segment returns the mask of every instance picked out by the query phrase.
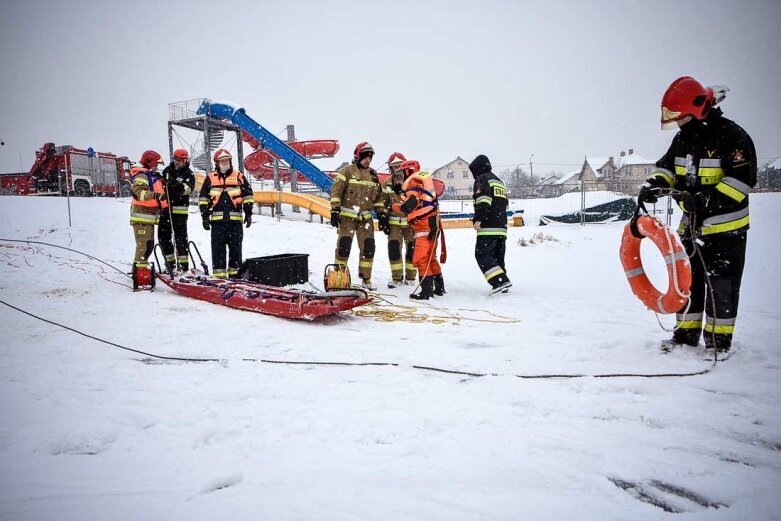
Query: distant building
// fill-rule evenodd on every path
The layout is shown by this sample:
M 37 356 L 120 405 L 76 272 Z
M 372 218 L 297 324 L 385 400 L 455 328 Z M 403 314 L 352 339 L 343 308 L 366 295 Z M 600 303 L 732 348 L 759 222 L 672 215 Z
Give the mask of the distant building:
M 582 168 L 581 181 L 586 183 L 586 191 L 607 190 L 614 189 L 612 185 L 616 179 L 617 173 L 617 169 L 612 156 L 608 157 L 586 158 Z
M 612 157 L 586 157 L 581 168 L 567 174 L 553 184 L 558 186 L 561 194 L 581 189 L 582 185 L 586 191 L 609 190 L 614 182 L 617 174 L 617 170 Z
M 558 196 L 576 190 L 580 190 L 580 178 L 581 170 L 579 169 L 570 172 L 564 175 L 559 179 L 553 182 L 553 187 L 555 187 L 556 192 L 553 196 Z
M 556 184 L 560 178 L 554 175 L 551 175 L 540 180 L 539 184 L 534 187 L 534 194 L 539 197 L 555 197 L 560 195 L 560 188 Z
M 471 198 L 473 193 L 474 180 L 468 167 L 469 163 L 459 156 L 453 160 L 438 168 L 432 172 L 432 178 L 441 180 L 445 185 L 445 190 L 443 198 Z
M 655 165 L 655 162 L 642 157 L 634 153 L 634 149 L 629 148 L 627 152 L 621 151 L 619 157 L 617 165 L 618 169 L 617 178 L 621 186 L 618 191 L 633 194 L 637 192 L 645 181 L 650 175 Z
M 754 191 L 781 191 L 781 158 L 769 163 L 758 171 L 757 176 L 757 182 Z

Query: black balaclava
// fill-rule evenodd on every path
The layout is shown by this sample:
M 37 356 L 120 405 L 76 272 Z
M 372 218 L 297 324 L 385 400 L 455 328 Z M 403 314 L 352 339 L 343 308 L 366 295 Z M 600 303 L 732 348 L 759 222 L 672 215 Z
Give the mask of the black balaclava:
M 356 164 L 359 168 L 363 168 L 362 164 L 361 166 L 361 161 L 365 158 L 370 156 L 372 159 L 374 155 L 373 151 L 368 150 L 360 153 L 357 162 L 356 160 Z
M 475 178 L 483 174 L 491 172 L 492 168 L 490 161 L 486 155 L 480 154 L 469 164 L 469 169 L 472 174 Z

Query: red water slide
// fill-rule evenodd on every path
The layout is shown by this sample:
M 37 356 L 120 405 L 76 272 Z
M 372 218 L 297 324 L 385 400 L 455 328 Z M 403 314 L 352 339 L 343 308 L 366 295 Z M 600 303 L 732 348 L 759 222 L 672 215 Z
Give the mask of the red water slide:
M 273 164 L 278 157 L 268 149 L 262 148 L 260 141 L 242 130 L 242 139 L 256 150 L 245 158 L 244 165 L 247 172 L 257 179 L 273 179 Z M 335 156 L 340 147 L 338 140 L 310 140 L 290 142 L 286 143 L 293 149 L 308 159 L 316 159 Z M 279 170 L 280 180 L 284 183 L 290 181 L 290 171 L 285 167 L 280 166 Z M 306 178 L 299 174 L 298 182 L 307 182 Z

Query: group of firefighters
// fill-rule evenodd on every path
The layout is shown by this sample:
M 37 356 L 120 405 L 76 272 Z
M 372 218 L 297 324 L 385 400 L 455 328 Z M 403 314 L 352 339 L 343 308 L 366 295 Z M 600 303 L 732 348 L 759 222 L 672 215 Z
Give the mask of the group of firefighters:
M 392 278 L 388 286 L 393 289 L 403 284 L 414 285 L 417 275 L 420 292 L 410 294 L 411 299 L 425 300 L 446 294 L 440 262 L 444 263 L 447 256 L 437 192 L 431 174 L 421 170 L 419 161 L 408 159 L 401 152 L 393 152 L 387 160 L 390 176 L 381 184 L 377 173 L 370 165 L 375 153 L 370 143 L 362 142 L 356 146 L 352 163 L 336 175 L 331 191 L 331 225 L 337 229 L 337 241 L 335 259 L 337 266 L 346 266 L 352 248 L 353 238 L 357 238 L 359 253 L 359 274 L 362 286 L 369 290 L 377 289 L 371 279 L 376 248 L 373 213 L 377 215 L 378 227 L 388 238 L 388 254 Z M 507 292 L 511 285 L 504 268 L 504 256 L 507 233 L 507 196 L 505 186 L 491 171 L 491 166 L 487 157 L 480 155 L 469 166 L 475 180 L 474 202 L 475 210 L 473 221 L 478 237 L 475 254 L 478 264 L 492 288 L 492 293 Z M 442 254 L 436 255 L 439 242 L 442 246 Z
M 376 290 L 371 278 L 376 247 L 373 214 L 377 215 L 380 230 L 388 236 L 388 253 L 392 277 L 389 287 L 414 284 L 418 276 L 420 292 L 410 294 L 411 299 L 428 299 L 446 294 L 440 263 L 446 260 L 445 244 L 436 191 L 432 176 L 421 170 L 418 161 L 406 159 L 402 153 L 394 152 L 388 160 L 391 176 L 381 184 L 377 172 L 369 166 L 375 153 L 370 144 L 363 142 L 356 147 L 353 162 L 337 174 L 331 192 L 331 225 L 337 228 L 336 265 L 346 268 L 355 235 L 359 250 L 359 273 L 364 289 Z M 132 181 L 131 222 L 136 242 L 133 270 L 134 279 L 151 280 L 148 260 L 154 249 L 154 225 L 158 225 L 157 237 L 165 260 L 165 271 L 189 270 L 187 223 L 190 195 L 196 185 L 186 149 L 176 149 L 170 164 L 158 173 L 163 157 L 152 149 L 143 153 L 138 165 L 131 170 Z M 253 194 L 247 176 L 233 168 L 231 155 L 226 149 L 218 149 L 213 156 L 215 168 L 205 179 L 200 191 L 199 203 L 204 229 L 211 231 L 212 275 L 219 278 L 237 277 L 242 261 L 243 224 L 249 227 L 252 222 Z M 508 291 L 511 285 L 504 268 L 504 256 L 507 233 L 507 199 L 505 185 L 493 174 L 487 157 L 481 155 L 469 166 L 475 177 L 475 216 L 473 220 L 478 237 L 476 252 L 477 261 L 494 293 Z M 442 242 L 442 254 L 437 256 L 437 242 Z
M 669 149 L 638 194 L 639 202 L 655 203 L 659 196 L 671 194 L 684 212 L 678 231 L 690 255 L 698 254 L 701 258 L 691 262 L 693 278 L 690 302 L 677 313 L 674 336 L 662 346 L 697 345 L 704 329 L 706 347 L 728 352 L 735 326 L 749 223 L 748 195 L 756 180 L 756 154 L 752 140 L 740 126 L 724 117 L 715 105 L 725 98 L 727 87 L 705 87 L 689 76 L 674 80 L 662 97 L 662 127 L 679 129 Z M 391 175 L 382 184 L 371 164 L 375 152 L 367 141 L 356 145 L 352 163 L 337 174 L 330 195 L 331 225 L 337 229 L 335 264 L 346 268 L 354 239 L 358 241 L 360 285 L 369 290 L 376 290 L 371 277 L 376 248 L 373 214 L 377 217 L 379 230 L 386 234 L 392 279 L 388 286 L 415 285 L 416 276 L 420 290 L 409 298 L 423 300 L 446 294 L 440 262 L 446 261 L 446 248 L 435 183 L 430 173 L 421 171 L 419 162 L 394 151 L 387 160 Z M 168 269 L 188 270 L 187 207 L 195 182 L 186 150 L 174 150 L 172 162 L 160 174 L 161 155 L 147 150 L 133 169 L 131 221 L 136 242 L 133 272 L 150 269 L 147 260 L 154 248 L 154 226 L 159 220 L 158 238 Z M 252 222 L 253 193 L 246 175 L 233 168 L 230 152 L 220 148 L 214 155 L 215 170 L 207 176 L 200 191 L 199 206 L 205 230 L 211 230 L 213 276 L 224 278 L 237 276 L 241 264 L 242 224 L 249 228 Z M 477 234 L 474 256 L 493 294 L 508 292 L 511 286 L 504 264 L 507 234 L 507 191 L 485 155 L 478 155 L 468 166 L 475 179 L 473 225 Z M 438 242 L 443 247 L 437 256 Z
M 145 151 L 139 160 L 139 164 L 131 169 L 131 213 L 130 220 L 136 242 L 133 270 L 134 280 L 151 280 L 148 260 L 154 249 L 154 225 L 158 224 L 158 241 L 165 259 L 166 270 L 172 272 L 177 269 L 183 272 L 189 270 L 187 220 L 191 193 L 195 187 L 195 178 L 189 164 L 189 153 L 183 149 L 178 149 L 173 152 L 172 162 L 161 172 L 157 172 L 163 160 L 160 154 L 151 150 Z M 241 171 L 234 169 L 230 152 L 221 148 L 216 151 L 213 156 L 215 168 L 204 180 L 199 193 L 199 207 L 204 229 L 211 232 L 212 274 L 219 278 L 237 277 L 242 260 L 243 224 L 248 228 L 252 225 L 253 194 L 249 181 Z

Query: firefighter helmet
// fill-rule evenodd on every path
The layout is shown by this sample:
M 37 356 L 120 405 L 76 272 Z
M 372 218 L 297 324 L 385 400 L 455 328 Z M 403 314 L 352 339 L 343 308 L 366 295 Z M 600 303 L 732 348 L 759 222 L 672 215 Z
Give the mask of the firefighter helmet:
M 712 89 L 704 86 L 692 77 L 686 76 L 677 79 L 669 86 L 663 96 L 661 104 L 661 119 L 662 129 L 678 128 L 678 121 L 688 116 L 701 120 L 705 118 L 714 103 L 714 93 Z
M 162 157 L 160 154 L 152 150 L 148 150 L 143 152 L 139 161 L 140 164 L 145 168 L 151 168 L 160 161 L 161 161 Z
M 420 163 L 416 160 L 405 160 L 400 165 L 399 169 L 404 173 L 405 177 L 409 177 L 411 175 L 420 171 Z
M 393 152 L 389 157 L 387 162 L 389 166 L 397 166 L 407 159 L 402 153 L 398 152 Z
M 176 159 L 183 161 L 187 161 L 189 159 L 189 155 L 186 149 L 178 149 L 173 152 L 173 158 Z
M 232 156 L 228 150 L 221 148 L 216 150 L 213 156 L 213 159 L 215 164 L 222 160 L 226 159 L 231 160 Z
M 374 150 L 372 146 L 367 142 L 361 142 L 355 147 L 354 154 L 354 160 L 357 161 L 362 158 L 361 156 L 369 155 L 374 156 Z

